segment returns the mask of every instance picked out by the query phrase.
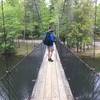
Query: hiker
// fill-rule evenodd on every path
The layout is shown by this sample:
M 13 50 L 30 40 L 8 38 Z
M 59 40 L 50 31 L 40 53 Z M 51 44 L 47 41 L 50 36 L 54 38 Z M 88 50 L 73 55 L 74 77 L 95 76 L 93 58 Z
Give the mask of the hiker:
M 47 46 L 48 50 L 48 61 L 53 62 L 52 56 L 54 49 L 54 47 L 55 38 L 54 31 L 53 30 L 50 26 L 49 29 L 47 33 L 46 34 L 45 40 L 44 38 L 43 43 Z

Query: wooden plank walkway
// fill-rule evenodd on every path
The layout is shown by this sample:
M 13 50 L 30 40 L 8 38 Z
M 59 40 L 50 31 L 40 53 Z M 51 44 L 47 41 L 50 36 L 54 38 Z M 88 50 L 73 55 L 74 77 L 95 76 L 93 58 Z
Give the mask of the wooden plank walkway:
M 55 62 L 48 62 L 48 57 L 47 59 L 48 53 L 46 48 L 46 50 L 42 64 L 38 75 L 38 78 L 34 87 L 33 90 L 31 98 L 31 100 L 74 100 L 70 89 L 69 84 L 65 76 L 65 74 L 61 64 L 57 50 L 55 46 L 53 47 L 55 47 L 54 50 L 55 48 L 53 55 L 53 57 L 52 57 L 54 61 Z

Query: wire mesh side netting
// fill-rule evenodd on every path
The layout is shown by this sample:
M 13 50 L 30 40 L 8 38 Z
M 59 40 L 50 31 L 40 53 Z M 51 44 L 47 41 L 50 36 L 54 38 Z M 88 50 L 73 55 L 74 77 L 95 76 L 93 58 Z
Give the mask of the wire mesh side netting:
M 38 72 L 42 62 L 45 50 L 45 46 L 44 48 L 43 44 L 41 44 L 36 48 L 35 48 L 33 52 L 32 52 L 26 57 L 18 64 L 11 70 L 0 79 L 0 100 L 29 100 L 32 92 L 32 90 L 34 86 L 34 84 L 37 78 Z
M 8 71 L 22 59 L 30 53 L 34 48 L 36 46 L 41 43 L 41 39 L 39 37 L 40 34 L 37 30 L 36 32 L 37 28 L 39 31 L 39 27 L 34 25 L 33 21 L 38 21 L 39 17 L 40 16 L 35 12 L 38 11 L 37 7 L 38 8 L 37 4 L 33 3 L 33 0 L 31 5 L 30 6 L 30 1 L 25 0 L 23 1 L 18 2 L 17 0 L 16 2 L 10 1 L 9 2 L 7 1 L 1 0 L 0 11 L 0 76 L 4 75 L 6 72 L 7 71 Z M 36 10 L 36 11 L 33 10 L 33 5 L 36 5 L 34 6 Z M 33 15 L 36 13 L 37 15 L 38 16 Z
M 95 72 L 92 70 L 92 68 L 85 63 L 78 57 L 74 54 L 64 45 L 59 42 L 58 41 L 57 46 L 58 51 L 61 61 L 61 62 L 63 66 L 65 73 L 70 85 L 75 100 L 99 100 L 100 98 L 100 75 L 99 75 Z

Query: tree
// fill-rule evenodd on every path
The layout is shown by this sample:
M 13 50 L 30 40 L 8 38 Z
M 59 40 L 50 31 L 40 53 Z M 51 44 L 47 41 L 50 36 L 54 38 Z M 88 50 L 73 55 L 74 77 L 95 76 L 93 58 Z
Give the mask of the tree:
M 97 17 L 96 22 L 96 33 L 99 37 L 100 35 L 100 4 L 98 5 L 97 6 L 97 10 L 96 17 L 97 15 L 96 19 Z
M 19 4 L 20 3 L 16 2 L 16 6 L 14 5 L 13 4 L 13 3 L 9 1 L 10 2 L 6 1 L 2 3 L 4 4 L 2 5 L 0 5 L 0 14 L 1 12 L 0 16 L 1 34 L 0 32 L 1 36 L 1 39 L 2 37 L 0 48 L 2 49 L 0 49 L 3 54 L 6 53 L 6 54 L 10 53 L 14 53 L 15 51 L 15 49 L 14 40 L 20 29 L 21 25 L 20 21 L 21 19 L 20 20 L 21 16 L 20 18 L 21 12 L 22 14 L 20 7 L 19 9 Z M 4 24 L 2 28 L 2 22 L 4 23 Z M 2 32 L 5 31 L 4 33 Z M 2 8 L 3 6 L 3 10 Z M 3 15 L 4 13 L 4 17 Z
M 93 15 L 94 17 L 93 13 L 90 12 L 93 12 L 93 3 L 91 1 L 87 0 L 83 1 L 84 0 L 74 0 L 72 1 L 68 1 L 64 2 L 63 11 L 62 16 L 60 20 L 61 31 L 61 35 L 64 35 L 66 38 L 67 39 L 67 43 L 68 45 L 77 47 L 77 50 L 78 52 L 78 48 L 82 47 L 83 43 L 84 44 L 88 45 L 90 42 L 91 41 L 92 44 L 92 39 L 93 27 L 92 29 L 93 25 Z M 69 13 L 69 8 L 72 11 L 70 12 Z M 87 39 L 90 40 L 90 41 L 85 40 Z

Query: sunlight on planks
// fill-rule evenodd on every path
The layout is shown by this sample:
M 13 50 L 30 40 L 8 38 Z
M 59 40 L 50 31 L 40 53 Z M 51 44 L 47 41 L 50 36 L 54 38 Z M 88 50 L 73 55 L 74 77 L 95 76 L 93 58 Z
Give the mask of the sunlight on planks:
M 42 64 L 40 68 L 40 69 L 37 80 L 33 89 L 32 96 L 31 95 L 31 100 L 74 100 L 73 97 L 72 93 L 71 92 L 69 84 L 65 76 L 65 74 L 59 58 L 58 52 L 57 51 L 56 46 L 54 46 L 54 50 L 53 57 L 52 57 L 54 61 L 55 62 L 48 62 L 48 52 L 46 48 L 46 50 Z

